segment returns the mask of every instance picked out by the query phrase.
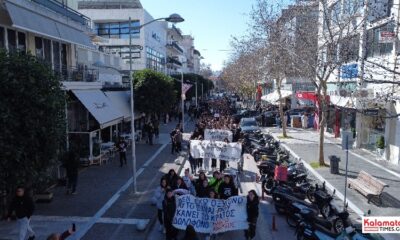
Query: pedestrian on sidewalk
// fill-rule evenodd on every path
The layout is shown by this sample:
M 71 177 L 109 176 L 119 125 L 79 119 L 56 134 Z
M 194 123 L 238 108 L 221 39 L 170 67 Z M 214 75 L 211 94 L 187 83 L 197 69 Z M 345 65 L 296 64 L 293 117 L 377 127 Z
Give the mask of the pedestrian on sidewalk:
M 238 190 L 233 182 L 232 177 L 229 175 L 225 175 L 224 178 L 224 182 L 221 183 L 218 190 L 218 195 L 219 193 L 220 198 L 225 200 L 229 198 L 230 197 L 239 195 L 238 194 Z
M 199 240 L 199 239 L 195 230 L 193 226 L 189 224 L 190 225 L 187 225 L 184 237 L 183 236 L 182 240 Z
M 64 165 L 66 170 L 67 180 L 67 190 L 66 194 L 76 194 L 76 189 L 78 176 L 78 172 L 80 163 L 79 150 L 74 149 L 76 148 L 71 148 L 67 153 L 67 157 L 66 157 Z
M 247 212 L 247 219 L 249 226 L 249 227 L 245 232 L 245 236 L 247 240 L 253 239 L 255 237 L 256 233 L 256 229 L 257 221 L 259 213 L 259 198 L 255 191 L 256 190 L 251 190 L 249 192 L 248 191 L 246 208 Z
M 31 197 L 28 196 L 25 192 L 25 188 L 19 185 L 16 190 L 16 194 L 11 202 L 8 213 L 8 221 L 10 221 L 12 215 L 15 211 L 15 213 L 19 227 L 19 233 L 18 240 L 25 240 L 27 233 L 29 237 L 28 240 L 35 240 L 35 234 L 30 225 L 31 216 L 33 215 L 34 207 L 34 203 Z
M 178 129 L 177 128 L 176 133 L 174 138 L 175 140 L 176 152 L 178 152 L 178 153 L 182 151 L 182 143 L 183 137 L 182 132 Z
M 303 129 L 307 129 L 308 127 L 308 117 L 306 113 L 304 112 L 301 118 L 302 126 Z
M 153 145 L 153 139 L 154 131 L 154 127 L 152 123 L 150 121 L 147 125 L 147 131 L 148 141 L 147 141 L 149 145 Z
M 171 146 L 171 154 L 174 154 L 176 149 L 175 135 L 176 135 L 177 128 L 175 128 L 170 132 Z
M 160 226 L 159 231 L 161 232 L 165 231 L 164 227 L 163 216 L 163 200 L 168 188 L 169 188 L 167 181 L 165 178 L 161 178 L 160 183 L 160 185 L 156 188 L 152 201 L 157 207 L 157 213 L 158 219 Z
M 61 234 L 55 233 L 53 233 L 47 237 L 47 240 L 64 240 L 68 238 L 70 236 L 75 233 L 75 229 L 71 228 L 67 230 Z
M 176 208 L 175 197 L 171 189 L 167 189 L 163 203 L 164 224 L 166 231 L 166 240 L 176 240 L 177 238 L 178 231 L 172 224 L 175 213 Z
M 123 140 L 124 139 L 120 137 L 119 140 L 118 145 L 117 143 L 117 147 L 120 157 L 120 167 L 124 166 L 123 165 L 123 164 L 127 165 L 126 153 L 127 147 L 127 143 Z
M 190 152 L 190 146 L 189 149 L 189 161 L 191 169 L 192 174 L 196 174 L 197 169 L 198 165 L 198 162 L 196 158 L 193 158 L 193 157 Z

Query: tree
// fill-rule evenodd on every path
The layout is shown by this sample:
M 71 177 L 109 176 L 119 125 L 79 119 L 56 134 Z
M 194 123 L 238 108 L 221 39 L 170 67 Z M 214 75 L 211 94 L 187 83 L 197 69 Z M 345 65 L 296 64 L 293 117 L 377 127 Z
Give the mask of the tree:
M 203 91 L 204 95 L 208 92 L 214 88 L 213 82 L 210 80 L 201 75 L 196 74 L 192 73 L 185 73 L 184 75 L 183 73 L 183 78 L 185 82 L 193 85 L 187 92 L 186 95 L 186 99 L 191 99 L 196 96 L 196 91 L 195 85 L 197 81 L 197 96 L 201 98 L 202 90 L 202 84 L 203 86 Z M 182 77 L 179 73 L 178 75 L 172 75 L 171 77 L 175 79 L 174 83 L 174 87 L 177 94 L 177 99 L 180 99 L 181 93 L 181 77 Z
M 211 68 L 211 64 L 209 64 L 201 63 L 200 67 L 200 71 L 199 74 L 205 78 L 207 79 L 211 77 L 212 75 L 213 77 L 213 72 Z
M 149 69 L 146 69 L 135 72 L 133 77 L 135 94 L 135 105 L 139 111 L 144 112 L 148 114 L 152 114 L 167 113 L 176 102 L 176 93 L 174 89 L 174 80 L 170 77 L 166 75 Z
M 53 75 L 53 71 L 45 64 L 38 61 L 33 55 L 21 53 L 7 53 L 1 50 L 0 57 L 0 99 L 0 190 L 12 193 L 16 185 L 24 185 L 29 188 L 33 188 L 34 192 L 43 191 L 51 179 L 51 171 L 59 163 L 57 157 L 65 145 L 65 95 L 61 88 L 60 81 Z

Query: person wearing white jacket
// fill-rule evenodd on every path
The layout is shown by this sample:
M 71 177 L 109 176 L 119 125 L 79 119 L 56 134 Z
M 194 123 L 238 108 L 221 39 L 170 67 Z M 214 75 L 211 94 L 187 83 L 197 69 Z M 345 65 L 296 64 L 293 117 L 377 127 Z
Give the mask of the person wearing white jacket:
M 161 178 L 160 185 L 155 190 L 154 195 L 152 200 L 153 202 L 157 207 L 157 213 L 160 226 L 159 230 L 162 231 L 164 230 L 163 219 L 163 208 L 162 204 L 167 188 L 169 188 L 167 181 L 165 178 Z

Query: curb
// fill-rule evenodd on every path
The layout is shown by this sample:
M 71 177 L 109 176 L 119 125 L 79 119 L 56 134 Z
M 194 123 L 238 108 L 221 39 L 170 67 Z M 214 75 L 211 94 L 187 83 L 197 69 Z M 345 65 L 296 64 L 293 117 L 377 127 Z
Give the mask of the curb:
M 273 135 L 271 134 L 274 139 L 279 142 L 281 146 L 285 148 L 296 160 L 301 161 L 308 171 L 312 173 L 319 181 L 324 182 L 325 182 L 325 186 L 332 192 L 334 191 L 337 193 L 335 194 L 343 203 L 344 201 L 344 195 L 339 191 L 330 183 L 324 178 L 303 159 L 298 156 L 291 148 L 284 143 L 283 143 Z M 350 209 L 352 209 L 359 217 L 363 217 L 364 216 L 364 212 L 357 207 L 354 203 L 347 198 L 346 200 Z

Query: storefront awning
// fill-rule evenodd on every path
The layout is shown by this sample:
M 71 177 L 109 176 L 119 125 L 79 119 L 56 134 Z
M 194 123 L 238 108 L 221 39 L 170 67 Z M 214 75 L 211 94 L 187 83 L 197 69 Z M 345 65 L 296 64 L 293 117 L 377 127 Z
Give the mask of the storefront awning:
M 92 115 L 96 119 L 99 124 L 101 129 L 117 124 L 123 120 L 124 116 L 117 107 L 114 106 L 110 100 L 101 90 L 71 90 L 74 94 L 85 107 Z
M 104 91 L 105 95 L 109 98 L 113 105 L 123 114 L 125 122 L 126 121 L 130 121 L 131 119 L 131 111 L 130 106 L 131 108 L 130 99 L 130 91 Z M 135 111 L 135 120 L 141 118 L 141 114 Z
M 12 21 L 12 26 L 19 29 L 56 39 L 63 41 L 69 42 L 87 47 L 93 48 L 94 47 L 89 36 L 82 31 L 76 29 L 61 22 L 58 22 L 44 15 L 34 12 L 34 10 L 28 9 L 13 3 L 10 1 L 6 1 L 5 3 L 9 15 Z
M 350 97 L 334 96 L 330 96 L 330 100 L 332 105 L 334 105 L 338 107 L 347 108 L 355 108 L 356 100 L 355 98 Z
M 277 90 L 275 90 L 275 91 L 269 94 L 265 95 L 261 97 L 261 100 L 274 104 L 279 100 L 279 95 Z M 291 96 L 292 96 L 293 92 L 291 91 L 285 90 L 281 90 L 281 93 L 282 99 L 287 98 Z

